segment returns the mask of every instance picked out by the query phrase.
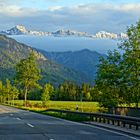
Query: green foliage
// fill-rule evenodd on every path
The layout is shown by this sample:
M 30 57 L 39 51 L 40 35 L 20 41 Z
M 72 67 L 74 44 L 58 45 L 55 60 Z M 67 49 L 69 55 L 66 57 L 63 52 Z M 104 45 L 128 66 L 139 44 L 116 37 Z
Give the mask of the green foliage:
M 16 79 L 19 83 L 20 87 L 24 88 L 23 89 L 25 101 L 25 107 L 26 105 L 27 95 L 30 90 L 34 87 L 37 87 L 38 85 L 37 81 L 41 78 L 40 73 L 40 71 L 37 66 L 35 56 L 32 52 L 27 59 L 23 59 L 19 61 L 21 62 L 17 63 L 16 68 Z
M 5 102 L 9 103 L 9 101 L 12 101 L 11 104 L 14 104 L 14 100 L 17 99 L 18 99 L 19 92 L 17 88 L 15 87 L 17 86 L 13 86 L 11 85 L 9 80 L 7 78 L 4 86 L 2 83 L 2 81 L 0 81 L 0 102 L 3 103 L 7 103 Z
M 123 41 L 120 46 L 120 49 L 124 50 L 122 55 L 116 51 L 108 53 L 107 59 L 101 58 L 100 60 L 100 64 L 98 67 L 97 77 L 95 82 L 97 87 L 99 91 L 99 101 L 101 106 L 108 107 L 113 107 L 117 106 L 122 103 L 126 103 L 128 104 L 135 103 L 137 108 L 140 101 L 140 21 L 135 25 L 130 26 L 127 31 L 128 39 L 124 40 Z
M 109 52 L 107 58 L 108 59 L 101 58 L 100 60 L 100 64 L 98 68 L 97 77 L 95 83 L 96 81 L 96 85 L 100 92 L 99 97 L 100 102 L 101 106 L 108 107 L 114 107 L 121 103 L 121 97 L 119 85 L 121 85 L 121 73 L 120 68 L 121 58 L 120 54 L 116 51 L 112 52 Z
M 4 87 L 3 86 L 3 91 L 7 100 L 10 100 L 11 89 L 11 85 L 9 79 L 6 79 L 6 83 Z
M 3 84 L 1 80 L 0 82 L 0 102 L 4 101 L 3 100 Z
M 83 84 L 82 85 L 82 86 L 80 94 L 80 101 L 84 100 L 82 99 L 87 100 L 91 100 L 90 89 L 90 85 L 85 83 Z
M 50 84 L 45 84 L 44 89 L 43 87 L 43 92 L 41 98 L 42 102 L 43 100 L 43 105 L 46 105 L 46 101 L 49 101 L 50 100 L 50 96 L 53 95 L 54 89 L 52 85 Z
M 30 100 L 41 100 L 42 91 L 42 87 L 40 86 L 41 87 L 36 88 L 38 87 L 32 89 L 31 91 L 30 89 L 30 91 L 27 98 Z M 24 98 L 19 98 L 22 99 Z
M 123 67 L 124 71 L 123 71 L 125 79 L 124 80 L 124 85 L 127 90 L 128 94 L 125 96 L 128 103 L 134 102 L 136 105 L 137 108 L 140 101 L 140 21 L 135 25 L 131 25 L 128 29 L 127 31 L 128 39 L 121 43 L 120 48 L 124 50 L 126 52 L 123 55 Z
M 94 94 L 92 92 L 93 88 L 88 84 L 84 83 L 80 86 L 74 84 L 74 83 L 67 81 L 64 82 L 64 83 L 59 86 L 59 87 L 55 89 L 55 95 L 54 93 L 52 97 L 51 95 L 51 99 L 54 100 L 72 101 L 96 101 L 94 97 Z
M 19 91 L 16 87 L 17 86 L 13 86 L 11 89 L 10 94 L 11 92 L 11 98 L 13 102 L 12 103 L 14 106 L 14 100 L 17 99 L 18 99 Z
M 56 97 L 57 95 L 56 99 L 57 98 L 60 100 L 76 100 L 76 85 L 75 87 L 74 83 L 66 81 L 58 87 L 57 92 L 57 93 Z

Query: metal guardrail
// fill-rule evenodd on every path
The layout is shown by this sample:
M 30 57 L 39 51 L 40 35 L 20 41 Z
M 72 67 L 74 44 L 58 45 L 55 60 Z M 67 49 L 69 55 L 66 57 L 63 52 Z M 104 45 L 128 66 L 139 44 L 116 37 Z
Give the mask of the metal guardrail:
M 53 109 L 49 109 L 45 111 L 50 112 L 55 112 L 68 115 L 72 114 L 73 115 L 85 116 L 90 118 L 90 121 L 94 121 L 99 122 L 106 123 L 114 125 L 118 125 L 118 126 L 122 125 L 123 127 L 127 127 L 126 126 L 130 128 L 131 130 L 132 126 L 134 126 L 136 130 L 139 130 L 140 124 L 140 118 L 133 117 L 127 116 L 123 116 L 111 114 L 99 113 L 87 113 L 81 112 L 75 111 L 77 112 L 72 111 L 62 110 Z

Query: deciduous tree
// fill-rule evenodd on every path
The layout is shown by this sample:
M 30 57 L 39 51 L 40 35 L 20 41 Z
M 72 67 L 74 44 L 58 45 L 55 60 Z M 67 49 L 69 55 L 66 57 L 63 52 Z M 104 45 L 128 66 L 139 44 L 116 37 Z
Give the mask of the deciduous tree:
M 29 57 L 25 59 L 20 60 L 20 61 L 21 62 L 17 63 L 16 68 L 16 79 L 19 83 L 20 87 L 24 88 L 23 89 L 24 95 L 25 105 L 26 107 L 27 95 L 30 89 L 37 86 L 39 84 L 37 83 L 40 78 L 41 78 L 40 73 L 40 71 L 38 67 L 37 68 L 36 58 L 34 54 L 35 53 L 30 53 Z

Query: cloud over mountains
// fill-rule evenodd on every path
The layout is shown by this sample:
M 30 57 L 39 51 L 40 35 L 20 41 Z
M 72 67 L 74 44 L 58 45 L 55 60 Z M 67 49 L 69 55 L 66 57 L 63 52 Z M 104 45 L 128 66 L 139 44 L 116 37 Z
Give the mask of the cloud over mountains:
M 6 2 L 2 0 L 0 2 L 0 19 L 1 23 L 0 24 L 0 28 L 1 30 L 6 29 L 17 24 L 23 24 L 32 29 L 37 28 L 38 28 L 38 30 L 50 30 L 55 30 L 59 28 L 70 29 L 71 29 L 90 32 L 94 33 L 101 30 L 105 30 L 118 33 L 125 30 L 127 26 L 135 22 L 140 19 L 140 4 L 136 3 L 113 4 L 111 3 L 88 3 L 73 5 L 68 5 L 63 6 L 58 4 L 56 0 L 56 4 L 52 6 L 49 6 L 45 8 L 21 5 L 19 4 L 17 0 L 13 0 L 13 2 L 10 0 Z M 34 0 L 29 1 L 32 2 L 30 1 L 34 2 Z M 46 4 L 48 0 L 46 0 Z

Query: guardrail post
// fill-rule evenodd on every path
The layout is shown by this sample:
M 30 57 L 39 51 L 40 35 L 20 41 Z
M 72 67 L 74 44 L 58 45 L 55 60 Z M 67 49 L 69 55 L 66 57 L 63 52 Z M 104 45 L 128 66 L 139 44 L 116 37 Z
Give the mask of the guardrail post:
M 103 123 L 107 122 L 106 121 L 104 117 L 103 119 Z
M 125 127 L 125 122 L 123 122 L 123 127 Z
M 136 126 L 136 130 L 139 130 L 139 126 L 137 124 Z
M 94 116 L 90 115 L 90 120 L 93 121 L 93 117 Z
M 114 120 L 112 120 L 112 125 L 114 125 Z
M 129 124 L 129 129 L 133 128 L 131 126 L 133 125 Z
M 62 112 L 60 112 L 60 116 L 62 116 Z
M 96 116 L 95 120 L 97 123 L 98 120 Z
M 120 121 L 117 121 L 117 125 L 120 126 Z
M 108 118 L 107 123 L 110 124 L 110 120 Z

